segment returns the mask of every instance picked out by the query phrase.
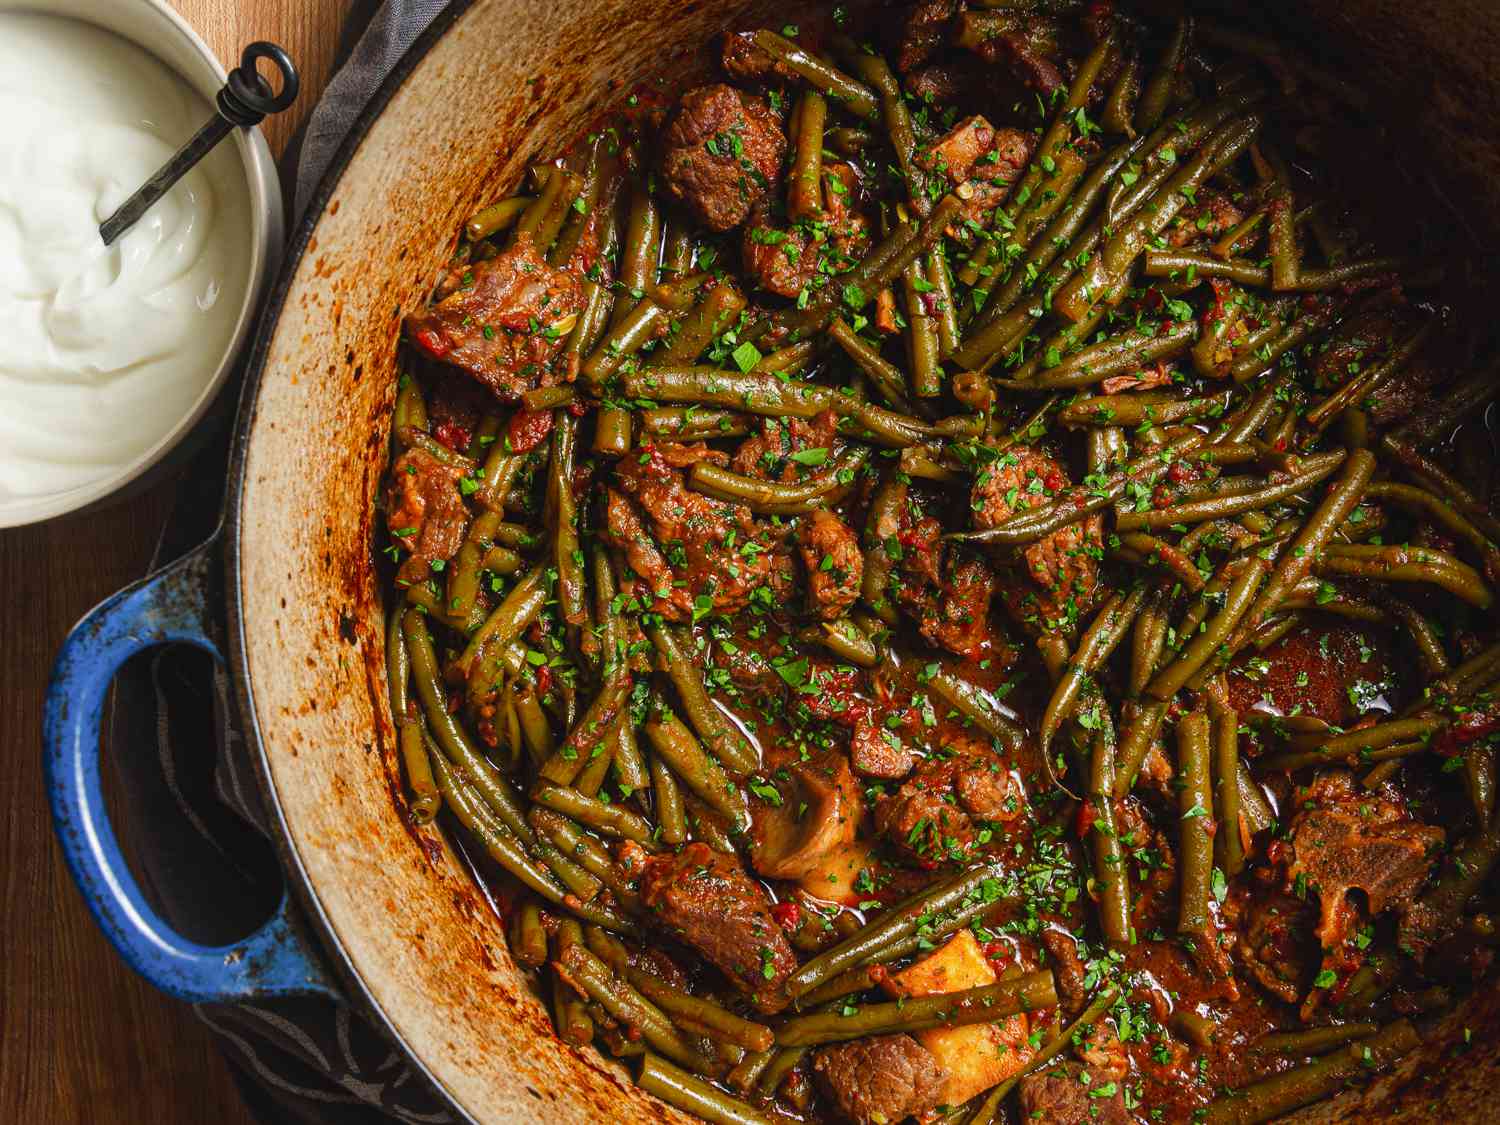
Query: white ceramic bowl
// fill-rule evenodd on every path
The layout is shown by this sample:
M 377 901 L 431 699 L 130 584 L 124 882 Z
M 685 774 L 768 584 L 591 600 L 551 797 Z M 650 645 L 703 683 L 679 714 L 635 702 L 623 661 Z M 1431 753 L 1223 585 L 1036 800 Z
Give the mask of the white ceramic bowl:
M 34 523 L 79 510 L 123 488 L 161 461 L 201 420 L 235 366 L 269 279 L 274 275 L 284 239 L 284 214 L 280 186 L 272 156 L 260 131 L 238 129 L 221 144 L 235 146 L 248 185 L 251 226 L 246 266 L 248 277 L 241 306 L 221 357 L 185 415 L 163 422 L 164 435 L 136 459 L 104 477 L 73 488 L 45 495 L 0 500 L 0 529 Z M 226 78 L 226 68 L 197 34 L 165 0 L 0 0 L 0 11 L 33 11 L 81 20 L 114 33 L 148 51 L 183 78 L 210 106 Z

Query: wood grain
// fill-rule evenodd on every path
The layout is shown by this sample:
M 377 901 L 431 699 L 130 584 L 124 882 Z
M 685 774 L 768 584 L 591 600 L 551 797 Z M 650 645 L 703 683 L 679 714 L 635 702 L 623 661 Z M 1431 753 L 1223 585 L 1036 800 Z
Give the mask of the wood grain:
M 212 1122 L 216 1125 L 247 1125 L 251 1120 L 208 1033 L 186 1007 L 159 994 L 127 970 L 95 926 L 62 863 L 48 820 L 40 767 L 40 713 L 42 696 L 53 655 L 72 624 L 96 602 L 143 574 L 170 508 L 175 483 L 168 478 L 117 506 L 33 528 L 0 531 L 0 579 L 5 615 L 0 634 L 0 728 L 4 733 L 7 807 L 0 844 L 0 1121 L 45 1125 L 126 1125 Z M 352 5 L 342 0 L 172 0 L 221 58 L 233 63 L 242 44 L 261 37 L 282 43 L 294 55 L 304 80 L 300 102 L 266 129 L 274 151 L 280 153 L 328 80 Z

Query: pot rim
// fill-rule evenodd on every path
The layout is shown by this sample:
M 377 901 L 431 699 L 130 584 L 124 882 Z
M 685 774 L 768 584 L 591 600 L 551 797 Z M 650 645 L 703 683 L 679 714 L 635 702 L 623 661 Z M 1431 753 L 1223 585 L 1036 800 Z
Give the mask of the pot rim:
M 296 273 L 316 229 L 349 164 L 392 99 L 440 39 L 474 6 L 476 0 L 450 0 L 404 53 L 361 110 L 331 160 L 303 214 L 295 217 L 274 282 L 266 293 L 247 356 L 234 427 L 221 519 L 227 631 L 225 654 L 246 741 L 255 765 L 256 780 L 274 828 L 272 837 L 287 892 L 294 896 L 321 952 L 332 966 L 347 999 L 372 1019 L 451 1111 L 470 1125 L 482 1125 L 448 1090 L 397 1028 L 365 984 L 325 910 L 296 847 L 271 776 L 270 762 L 255 706 L 255 692 L 248 673 L 248 654 L 239 576 L 241 567 L 240 523 L 251 434 L 270 347 L 288 299 Z

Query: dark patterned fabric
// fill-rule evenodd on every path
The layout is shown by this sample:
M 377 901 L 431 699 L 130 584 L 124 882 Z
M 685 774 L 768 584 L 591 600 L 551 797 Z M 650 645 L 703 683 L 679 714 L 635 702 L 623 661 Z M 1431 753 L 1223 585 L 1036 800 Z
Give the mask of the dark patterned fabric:
M 118 763 L 118 827 L 144 889 L 159 911 L 186 936 L 212 945 L 233 942 L 251 932 L 275 909 L 283 893 L 281 876 L 269 838 L 255 769 L 238 728 L 233 695 L 225 670 L 192 649 L 167 649 L 139 659 L 118 680 L 111 717 L 109 760 Z M 295 999 L 231 1006 L 197 1006 L 197 1016 L 215 1032 L 247 1105 L 268 1125 L 441 1125 L 455 1119 L 391 1042 L 355 1008 L 318 999 Z M 444 5 L 444 0 L 385 0 L 383 4 L 357 3 L 351 8 L 350 54 L 312 114 L 294 152 L 288 155 L 287 195 L 299 217 L 356 116 L 408 47 Z M 220 411 L 217 433 L 185 471 L 175 510 L 159 544 L 153 568 L 176 558 L 210 536 L 220 510 L 227 454 L 228 411 Z

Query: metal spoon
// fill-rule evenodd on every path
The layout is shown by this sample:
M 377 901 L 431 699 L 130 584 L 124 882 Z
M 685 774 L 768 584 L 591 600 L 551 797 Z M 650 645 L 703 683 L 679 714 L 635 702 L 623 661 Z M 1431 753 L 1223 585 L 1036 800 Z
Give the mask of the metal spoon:
M 298 94 L 300 83 L 294 64 L 286 51 L 274 43 L 259 41 L 247 46 L 242 53 L 240 65 L 228 74 L 226 83 L 216 96 L 217 115 L 208 122 L 165 164 L 100 225 L 100 234 L 105 246 L 111 245 L 143 216 L 181 178 L 237 126 L 247 128 L 257 125 L 265 116 L 279 112 L 290 106 Z M 281 75 L 281 88 L 277 93 L 257 71 L 256 64 L 259 59 L 269 60 Z

